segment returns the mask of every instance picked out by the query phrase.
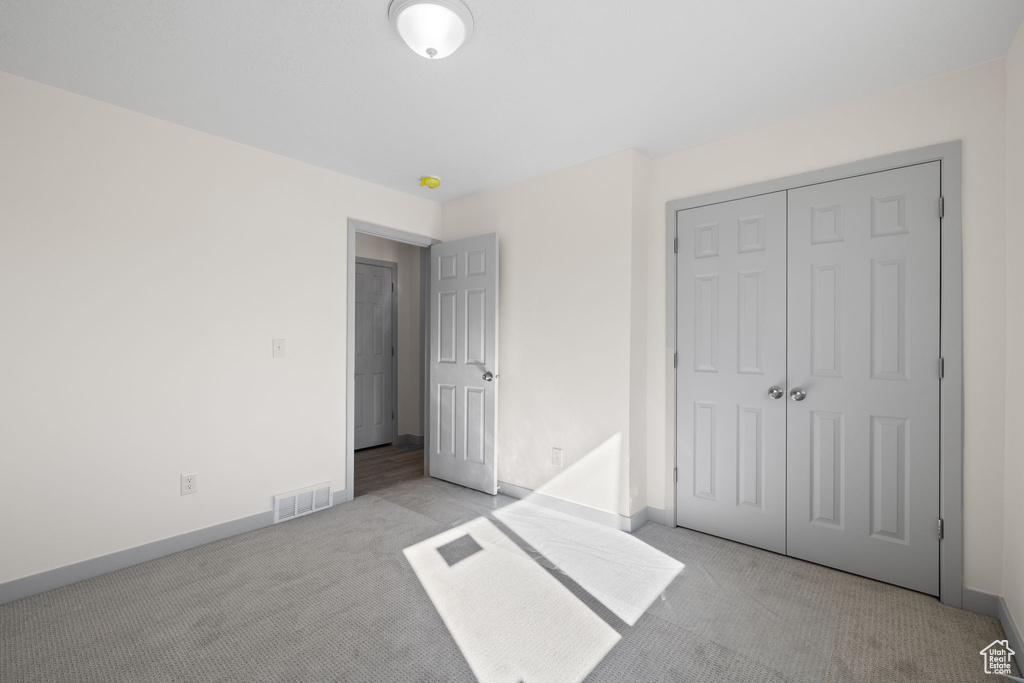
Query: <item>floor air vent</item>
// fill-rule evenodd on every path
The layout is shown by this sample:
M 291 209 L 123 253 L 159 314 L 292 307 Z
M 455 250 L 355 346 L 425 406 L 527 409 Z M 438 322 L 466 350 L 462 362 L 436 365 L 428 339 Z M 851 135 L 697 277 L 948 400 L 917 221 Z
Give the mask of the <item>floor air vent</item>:
M 330 481 L 313 486 L 274 496 L 274 524 L 284 521 L 309 514 L 313 512 L 331 507 L 333 503 L 333 493 Z

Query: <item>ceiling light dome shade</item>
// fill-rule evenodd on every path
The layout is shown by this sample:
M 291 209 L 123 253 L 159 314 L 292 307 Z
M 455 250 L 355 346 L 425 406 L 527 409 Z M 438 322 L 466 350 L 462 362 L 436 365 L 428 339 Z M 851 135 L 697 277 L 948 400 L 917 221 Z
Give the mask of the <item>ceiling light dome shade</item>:
M 473 30 L 473 18 L 468 8 L 459 0 L 393 0 L 389 8 L 389 17 L 399 34 L 410 48 L 419 55 L 433 59 L 441 59 L 450 55 L 469 39 Z

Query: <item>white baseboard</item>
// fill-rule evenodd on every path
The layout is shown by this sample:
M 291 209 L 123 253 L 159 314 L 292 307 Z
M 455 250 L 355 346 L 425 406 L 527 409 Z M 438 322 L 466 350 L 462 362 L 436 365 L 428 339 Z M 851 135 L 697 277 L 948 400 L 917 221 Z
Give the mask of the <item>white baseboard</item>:
M 87 579 L 244 533 L 272 525 L 274 518 L 273 509 L 264 512 L 171 537 L 13 580 L 0 584 L 0 605 L 12 602 Z M 335 504 L 348 500 L 347 490 L 334 491 Z
M 402 434 L 396 437 L 394 444 L 397 446 L 412 446 L 423 447 L 424 443 L 424 436 L 420 435 Z
M 1009 643 L 1011 649 L 1019 653 L 1024 653 L 1024 641 L 1004 598 L 1000 596 L 964 587 L 962 591 L 962 608 L 966 610 L 994 618 L 999 620 Z
M 657 508 L 649 507 L 647 509 L 647 515 L 648 521 L 672 528 L 677 526 L 675 521 L 673 512 L 670 510 L 665 510 Z
M 646 507 L 629 517 L 624 516 L 553 496 L 509 483 L 498 481 L 499 493 L 518 499 L 523 499 L 529 496 L 531 502 L 550 509 L 577 517 L 581 519 L 619 530 L 629 532 L 635 531 L 649 521 L 668 526 L 676 526 L 672 523 L 666 524 L 664 520 L 671 520 L 671 515 L 668 511 Z
M 631 531 L 630 518 L 624 517 L 617 514 L 597 509 L 581 504 L 534 491 L 527 488 L 499 481 L 498 485 L 499 493 L 518 499 L 529 497 L 530 502 L 550 509 L 577 517 L 581 519 L 624 531 Z
M 1001 623 L 1011 649 L 1018 653 L 1024 653 L 1024 640 L 1021 636 L 1021 633 L 1016 624 L 1005 600 L 1006 599 L 999 595 L 999 612 L 998 617 Z M 1019 669 L 1021 666 L 1020 661 L 1024 658 L 1024 654 L 1020 654 L 1016 656 Z
M 999 619 L 1000 596 L 964 587 L 961 592 L 961 608 L 976 613 Z

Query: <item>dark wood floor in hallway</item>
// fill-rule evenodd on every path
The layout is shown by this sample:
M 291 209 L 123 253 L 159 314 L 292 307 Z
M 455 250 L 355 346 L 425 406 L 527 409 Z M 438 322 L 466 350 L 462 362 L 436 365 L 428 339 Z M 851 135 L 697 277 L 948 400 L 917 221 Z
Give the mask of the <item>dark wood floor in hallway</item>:
M 358 496 L 389 487 L 400 482 L 416 479 L 424 476 L 423 460 L 424 452 L 422 447 L 385 445 L 377 447 L 362 449 L 355 452 L 354 467 L 354 495 Z

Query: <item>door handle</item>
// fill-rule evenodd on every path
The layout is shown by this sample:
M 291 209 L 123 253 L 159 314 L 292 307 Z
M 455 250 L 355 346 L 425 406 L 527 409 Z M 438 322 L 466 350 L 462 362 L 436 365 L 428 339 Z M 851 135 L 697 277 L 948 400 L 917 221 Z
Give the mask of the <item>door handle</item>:
M 494 376 L 491 372 L 487 371 L 485 371 L 482 377 L 483 380 L 489 382 L 493 381 L 494 377 Z
M 781 398 L 784 394 L 784 390 L 776 385 L 771 387 L 768 391 L 769 397 L 776 400 Z
M 807 395 L 807 391 L 802 388 L 797 388 L 793 389 L 790 393 L 790 398 L 795 401 L 803 401 Z

